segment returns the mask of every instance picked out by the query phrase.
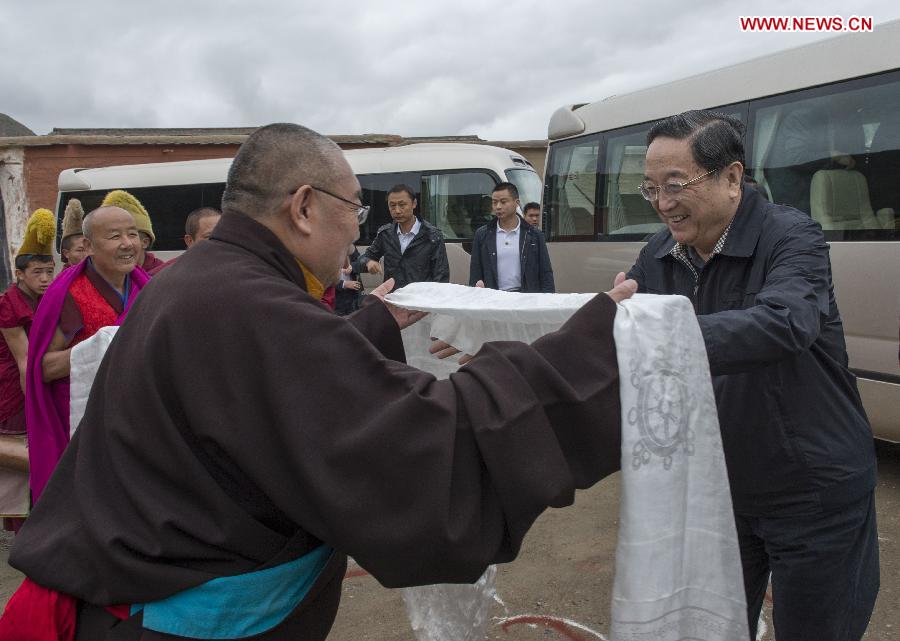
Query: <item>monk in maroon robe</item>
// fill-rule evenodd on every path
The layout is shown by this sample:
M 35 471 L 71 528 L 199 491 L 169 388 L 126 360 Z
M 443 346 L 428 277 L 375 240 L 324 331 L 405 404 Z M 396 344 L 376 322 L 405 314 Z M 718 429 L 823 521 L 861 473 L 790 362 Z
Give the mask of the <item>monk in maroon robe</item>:
M 572 504 L 575 489 L 588 487 L 620 466 L 620 409 L 613 323 L 617 301 L 630 296 L 637 286 L 632 280 L 588 303 L 561 328 L 533 343 L 489 343 L 450 379 L 440 381 L 405 364 L 400 329 L 420 317 L 378 300 L 393 284 L 385 283 L 356 314 L 339 318 L 318 302 L 326 287 L 334 284 L 367 209 L 359 201 L 360 185 L 339 149 L 330 140 L 297 125 L 269 125 L 249 136 L 231 166 L 223 200 L 223 215 L 210 240 L 191 250 L 149 283 L 114 339 L 99 369 L 84 418 L 49 485 L 15 543 L 9 563 L 29 576 L 29 587 L 69 594 L 80 601 L 75 639 L 170 640 L 181 638 L 323 641 L 337 610 L 348 553 L 387 587 L 476 580 L 490 563 L 513 560 L 529 527 L 545 508 Z M 103 607 L 122 603 L 132 606 L 120 619 Z
M 52 281 L 55 269 L 52 255 L 19 254 L 15 260 L 16 281 L 0 297 L 0 384 L 0 438 L 8 441 L 7 445 L 22 446 L 21 452 L 25 455 L 24 440 L 26 431 L 25 408 L 25 380 L 27 363 L 28 337 L 38 302 Z M 4 514 L 3 529 L 17 532 L 24 521 L 22 516 L 28 505 L 25 487 L 27 480 L 26 459 L 14 459 L 4 463 L 10 467 L 0 469 L 0 483 L 10 485 L 4 488 L 4 496 L 12 497 L 16 495 L 10 488 L 22 488 L 22 505 L 13 507 L 14 501 L 0 506 L 0 513 Z

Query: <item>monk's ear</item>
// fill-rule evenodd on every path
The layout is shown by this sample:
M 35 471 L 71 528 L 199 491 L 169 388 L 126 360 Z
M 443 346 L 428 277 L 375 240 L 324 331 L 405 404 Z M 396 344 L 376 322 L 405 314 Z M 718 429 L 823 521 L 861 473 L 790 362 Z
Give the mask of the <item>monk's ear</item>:
M 87 236 L 84 236 L 84 243 L 83 247 L 84 247 L 85 254 L 91 254 L 93 253 L 93 249 L 91 241 Z
M 299 188 L 292 196 L 289 209 L 289 213 L 292 224 L 303 234 L 308 235 L 312 232 L 312 216 L 316 213 L 312 210 L 316 207 L 314 200 L 312 187 L 305 185 Z

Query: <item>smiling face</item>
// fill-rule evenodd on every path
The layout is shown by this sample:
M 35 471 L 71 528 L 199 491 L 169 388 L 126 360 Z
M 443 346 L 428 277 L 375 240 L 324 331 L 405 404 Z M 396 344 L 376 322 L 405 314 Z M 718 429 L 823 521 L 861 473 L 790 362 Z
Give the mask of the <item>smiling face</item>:
M 116 207 L 106 207 L 97 210 L 88 215 L 92 218 L 89 224 L 90 234 L 87 238 L 87 249 L 98 272 L 111 282 L 117 280 L 116 275 L 120 277 L 131 272 L 136 265 L 141 245 L 141 240 L 133 217 L 126 211 Z
M 686 186 L 675 196 L 669 195 L 661 188 L 658 199 L 652 205 L 677 242 L 693 247 L 702 256 L 709 255 L 736 212 L 740 199 L 740 182 L 743 169 L 738 161 L 729 166 L 693 184 Z M 649 186 L 663 186 L 668 183 L 684 183 L 705 174 L 708 170 L 698 165 L 693 158 L 690 138 L 682 139 L 658 137 L 650 145 L 647 150 L 644 181 Z

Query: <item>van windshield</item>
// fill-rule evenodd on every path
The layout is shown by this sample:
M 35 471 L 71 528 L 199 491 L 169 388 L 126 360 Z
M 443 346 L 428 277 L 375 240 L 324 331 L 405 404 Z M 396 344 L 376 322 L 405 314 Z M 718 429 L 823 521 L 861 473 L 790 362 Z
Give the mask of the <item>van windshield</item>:
M 535 171 L 528 169 L 507 169 L 506 172 L 508 181 L 514 184 L 519 192 L 519 199 L 523 208 L 527 204 L 531 202 L 541 203 L 542 187 L 542 182 Z

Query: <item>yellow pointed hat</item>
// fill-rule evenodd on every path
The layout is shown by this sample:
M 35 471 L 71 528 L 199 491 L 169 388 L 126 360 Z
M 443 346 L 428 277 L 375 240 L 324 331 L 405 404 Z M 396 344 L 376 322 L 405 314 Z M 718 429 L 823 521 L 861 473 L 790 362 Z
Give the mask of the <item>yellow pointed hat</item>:
M 23 243 L 15 256 L 32 255 L 53 256 L 53 245 L 56 234 L 56 220 L 54 214 L 50 210 L 42 208 L 36 210 L 27 221 Z
M 155 235 L 153 231 L 151 219 L 147 211 L 136 197 L 124 190 L 115 190 L 108 193 L 100 206 L 112 206 L 119 207 L 131 213 L 134 218 L 139 231 L 143 232 L 150 236 L 151 240 L 155 242 Z
M 66 207 L 63 219 L 61 241 L 71 236 L 83 234 L 82 225 L 84 214 L 83 207 L 79 199 L 71 198 Z

